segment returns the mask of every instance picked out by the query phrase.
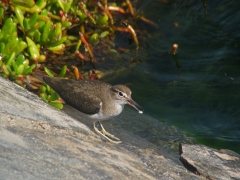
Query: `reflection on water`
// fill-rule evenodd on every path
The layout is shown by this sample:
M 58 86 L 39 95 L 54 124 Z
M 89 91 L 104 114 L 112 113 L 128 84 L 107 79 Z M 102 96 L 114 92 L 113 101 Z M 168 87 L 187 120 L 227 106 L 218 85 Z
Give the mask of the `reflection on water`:
M 239 9 L 240 5 L 240 1 L 228 1 L 218 0 L 208 1 L 206 14 L 201 1 L 196 0 L 186 1 L 182 1 L 178 3 L 170 1 L 150 1 L 138 2 L 139 11 L 144 11 L 147 18 L 152 20 L 159 25 L 158 29 L 152 27 L 140 22 L 140 28 L 145 28 L 148 33 L 147 42 L 142 42 L 139 54 L 144 58 L 143 62 L 136 66 L 131 73 L 122 75 L 121 82 L 130 82 L 134 84 L 131 87 L 134 97 L 144 108 L 147 114 L 167 123 L 178 127 L 188 135 L 196 138 L 197 141 L 215 148 L 225 148 L 234 150 L 240 154 L 240 58 L 240 13 Z M 175 42 L 180 46 L 177 53 L 178 59 L 182 66 L 182 69 L 178 69 L 172 59 L 167 53 Z

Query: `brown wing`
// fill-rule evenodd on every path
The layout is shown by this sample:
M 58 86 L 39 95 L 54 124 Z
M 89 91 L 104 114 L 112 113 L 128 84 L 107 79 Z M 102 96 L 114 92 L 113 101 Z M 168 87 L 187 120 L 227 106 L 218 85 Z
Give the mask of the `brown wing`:
M 55 90 L 66 103 L 80 111 L 86 114 L 90 114 L 90 115 L 98 113 L 100 109 L 101 105 L 100 106 L 101 101 L 98 97 L 92 94 L 89 94 L 86 90 L 85 85 L 87 81 L 79 81 L 68 79 L 55 78 L 46 76 L 44 76 L 43 79 L 51 88 Z

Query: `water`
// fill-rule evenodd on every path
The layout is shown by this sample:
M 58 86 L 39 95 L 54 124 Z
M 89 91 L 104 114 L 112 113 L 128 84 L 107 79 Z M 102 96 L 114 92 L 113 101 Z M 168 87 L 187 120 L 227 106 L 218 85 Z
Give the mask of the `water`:
M 144 12 L 146 18 L 153 20 L 160 27 L 157 29 L 140 21 L 139 25 L 139 29 L 144 30 L 145 42 L 140 37 L 140 42 L 141 46 L 139 54 L 141 61 L 132 67 L 131 72 L 119 74 L 121 81 L 134 83 L 131 88 L 138 103 L 142 104 L 147 114 L 167 124 L 175 126 L 184 132 L 187 136 L 194 137 L 198 143 L 204 144 L 219 149 L 230 149 L 240 153 L 240 58 L 240 13 L 239 9 L 240 5 L 240 1 L 233 1 L 213 0 L 207 2 L 207 9 L 205 10 L 201 1 L 195 0 L 189 1 L 181 1 L 177 4 L 170 0 L 165 3 L 162 1 L 143 1 L 137 3 L 138 13 Z M 177 68 L 173 58 L 167 54 L 174 42 L 178 44 L 177 58 L 182 67 L 181 69 Z

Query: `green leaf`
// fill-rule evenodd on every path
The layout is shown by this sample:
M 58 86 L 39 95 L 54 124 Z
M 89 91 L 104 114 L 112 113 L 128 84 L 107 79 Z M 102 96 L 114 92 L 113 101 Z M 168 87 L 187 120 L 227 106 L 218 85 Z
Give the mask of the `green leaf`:
M 38 0 L 36 3 L 36 5 L 42 9 L 46 6 L 47 1 L 45 0 Z
M 48 50 L 55 51 L 59 51 L 64 50 L 65 46 L 64 44 L 59 44 L 61 45 L 58 45 L 54 47 L 47 47 Z
M 1 20 L 4 16 L 4 8 L 2 7 L 0 7 L 0 18 Z
M 100 17 L 97 19 L 97 24 L 104 27 L 108 25 L 108 17 L 109 16 L 105 15 Z
M 107 36 L 108 34 L 109 36 L 109 31 L 105 31 L 101 33 L 100 37 L 103 38 Z
M 15 52 L 12 52 L 6 63 L 7 66 L 11 66 L 12 64 L 12 62 L 15 56 Z
M 41 38 L 41 34 L 37 29 L 34 33 L 33 38 L 35 42 L 40 42 Z
M 1 39 L 5 39 L 4 40 L 9 38 L 10 37 L 15 36 L 15 37 L 17 36 L 17 32 L 16 30 L 17 26 L 15 22 L 13 22 L 12 18 L 7 18 L 3 25 L 1 33 L 2 35 L 0 39 L 1 42 Z
M 75 51 L 78 51 L 81 45 L 82 41 L 79 39 L 76 46 Z
M 30 28 L 35 25 L 35 24 L 37 21 L 38 17 L 38 13 L 33 13 L 35 14 L 32 14 L 29 21 L 28 20 L 28 24 Z
M 92 34 L 93 35 L 89 38 L 89 42 L 94 45 L 96 45 L 100 42 L 99 37 L 97 33 L 96 33 Z
M 22 6 L 28 8 L 32 8 L 35 4 L 34 0 L 11 0 L 11 2 L 13 5 Z
M 26 38 L 28 45 L 29 51 L 31 56 L 34 61 L 38 61 L 38 60 L 40 56 L 40 54 L 38 49 L 36 45 L 30 38 L 26 37 Z
M 49 75 L 47 76 L 53 77 L 54 77 L 54 76 L 50 70 L 46 67 L 44 67 L 44 71 Z
M 62 44 L 67 40 L 67 36 L 63 36 L 60 40 L 56 41 L 57 42 L 48 43 L 47 48 L 55 47 Z
M 50 102 L 49 104 L 54 107 L 58 109 L 62 109 L 63 108 L 63 104 L 62 104 L 58 102 Z
M 0 45 L 0 54 L 2 55 L 5 49 L 5 43 L 1 42 Z
M 52 22 L 51 21 L 47 21 L 43 28 L 43 33 L 41 35 L 41 41 L 44 45 L 46 43 L 48 39 L 49 33 L 51 29 Z
M 16 71 L 18 75 L 21 75 L 23 73 L 24 69 L 24 65 L 22 64 L 18 66 L 17 71 Z
M 25 18 L 23 20 L 23 28 L 24 30 L 28 30 L 29 28 L 28 20 Z
M 44 55 L 40 55 L 39 60 L 39 62 L 45 62 L 46 60 L 46 56 Z
M 23 53 L 23 51 L 27 46 L 26 42 L 24 41 L 20 41 L 20 43 L 19 41 L 15 47 L 14 47 L 13 51 L 15 51 L 16 55 L 20 54 L 22 51 Z
M 5 48 L 3 52 L 3 55 L 9 56 L 10 53 L 14 51 L 14 48 L 18 45 L 19 39 L 17 37 L 11 36 L 10 36 L 7 41 Z
M 70 10 L 72 2 L 72 0 L 63 0 L 65 1 L 61 0 L 57 0 L 58 5 L 59 5 L 64 12 L 68 12 Z
M 29 60 L 27 58 L 26 61 L 25 59 L 23 63 L 24 67 L 28 68 L 29 64 Z
M 46 93 L 46 86 L 42 85 L 40 88 L 40 93 Z
M 17 7 L 14 7 L 14 10 L 20 25 L 21 25 L 22 28 L 24 28 L 23 24 L 24 16 L 22 11 L 19 7 L 15 6 Z
M 22 64 L 24 64 L 22 63 L 26 60 L 25 59 L 24 55 L 20 54 L 20 56 L 19 54 L 15 61 L 17 65 L 18 66 Z
M 24 70 L 22 74 L 25 75 L 31 74 L 33 69 L 37 66 L 34 64 L 32 65 L 26 69 Z
M 61 70 L 58 76 L 59 77 L 63 77 L 66 73 L 67 67 L 68 66 L 64 65 Z
M 45 84 L 47 93 L 50 93 L 51 89 L 49 85 Z
M 51 98 L 50 99 L 51 101 L 55 101 L 59 99 L 60 98 L 58 94 L 55 92 L 51 94 Z
M 45 93 L 41 93 L 40 96 L 43 100 L 44 102 L 48 103 L 47 96 Z
M 62 23 L 62 27 L 65 28 L 69 27 L 73 24 L 69 21 L 65 21 Z
M 7 65 L 3 64 L 1 68 L 1 70 L 6 76 L 10 76 L 8 75 L 10 74 L 8 69 L 9 69 Z
M 62 28 L 61 23 L 57 23 L 55 27 L 54 33 L 55 32 L 54 34 L 55 38 L 59 40 L 60 39 L 62 38 Z
M 17 74 L 18 72 L 17 71 L 18 67 L 15 61 L 12 61 L 12 65 L 13 69 Z

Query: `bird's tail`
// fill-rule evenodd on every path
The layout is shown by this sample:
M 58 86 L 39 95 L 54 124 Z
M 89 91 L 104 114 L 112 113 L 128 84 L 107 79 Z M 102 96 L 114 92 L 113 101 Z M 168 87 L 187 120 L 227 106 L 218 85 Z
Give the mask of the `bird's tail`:
M 34 72 L 32 75 L 39 80 L 44 82 L 43 77 L 46 76 L 42 74 L 37 72 Z

